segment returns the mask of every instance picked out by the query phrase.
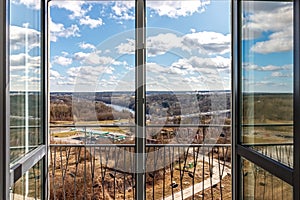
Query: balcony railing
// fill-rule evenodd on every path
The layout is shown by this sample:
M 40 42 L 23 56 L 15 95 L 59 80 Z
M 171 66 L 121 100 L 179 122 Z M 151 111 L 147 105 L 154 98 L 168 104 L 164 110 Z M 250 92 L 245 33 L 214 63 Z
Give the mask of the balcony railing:
M 51 183 L 51 188 L 50 195 L 51 199 L 133 199 L 135 195 L 135 164 L 134 145 L 96 144 L 53 144 L 51 147 L 50 179 Z M 145 188 L 147 192 L 147 199 L 184 199 L 217 198 L 224 199 L 224 197 L 229 198 L 231 189 L 230 178 L 231 173 L 230 166 L 230 145 L 193 145 L 149 144 L 146 147 L 148 153 L 146 159 L 146 179 Z
M 93 139 L 92 135 L 85 132 L 81 142 L 74 144 L 67 143 L 63 140 L 50 145 L 50 165 L 49 169 L 50 189 L 50 199 L 134 199 L 137 191 L 135 185 L 144 183 L 135 183 L 135 145 L 122 143 L 100 144 Z M 146 198 L 151 199 L 231 199 L 231 144 L 199 144 L 194 143 L 188 144 L 146 144 L 146 161 L 145 172 L 146 180 L 145 184 Z M 263 171 L 247 165 L 242 173 L 246 176 L 257 179 L 254 191 L 263 195 L 264 199 L 275 196 L 278 192 L 286 190 L 286 185 L 279 183 L 273 175 L 268 175 Z M 262 144 L 249 146 L 255 150 L 276 160 L 283 162 L 292 167 L 292 144 Z M 94 126 L 85 126 L 82 130 L 87 130 Z M 209 126 L 203 125 L 204 130 Z M 274 189 L 270 190 L 270 183 Z M 64 129 L 67 126 L 59 126 Z

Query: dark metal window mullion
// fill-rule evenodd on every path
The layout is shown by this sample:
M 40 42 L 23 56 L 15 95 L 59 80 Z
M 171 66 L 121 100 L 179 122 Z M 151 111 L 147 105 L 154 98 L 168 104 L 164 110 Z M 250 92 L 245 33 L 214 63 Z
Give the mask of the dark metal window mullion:
M 276 175 L 294 187 L 293 191 L 294 195 L 293 199 L 300 199 L 300 162 L 299 158 L 300 152 L 300 135 L 296 133 L 300 132 L 300 122 L 297 118 L 300 113 L 300 107 L 296 108 L 300 103 L 300 60 L 299 56 L 300 48 L 300 10 L 300 1 L 294 0 L 294 75 L 294 151 L 294 169 L 291 169 L 285 166 L 259 154 L 252 150 L 245 148 L 241 143 L 240 138 L 242 129 L 241 125 L 242 99 L 242 84 L 241 80 L 242 75 L 241 70 L 242 63 L 241 58 L 241 28 L 242 26 L 240 17 L 241 15 L 241 4 L 242 0 L 232 0 L 232 102 L 232 129 L 233 133 L 232 138 L 232 173 L 233 171 L 232 181 L 233 199 L 242 199 L 243 195 L 242 178 L 240 173 L 242 169 L 241 157 L 248 159 L 255 164 Z M 279 167 L 281 172 L 275 173 L 273 167 Z M 274 165 L 270 164 L 272 161 Z
M 47 46 L 48 42 L 47 38 L 48 34 L 47 33 L 48 31 L 46 21 L 47 23 L 47 13 L 48 5 L 46 0 L 42 0 L 40 9 L 41 11 L 40 22 L 41 20 L 41 32 L 40 36 L 41 42 L 40 52 L 41 62 L 41 71 L 40 75 L 41 79 L 40 87 L 41 85 L 39 101 L 40 109 L 39 107 L 40 119 L 40 124 L 35 128 L 39 128 L 39 146 L 35 149 L 27 154 L 19 160 L 14 165 L 10 167 L 10 172 L 6 174 L 10 174 L 10 180 L 9 184 L 12 188 L 12 186 L 23 174 L 31 169 L 35 165 L 42 160 L 41 182 L 41 199 L 48 199 L 48 159 L 47 155 L 48 147 L 48 100 L 48 76 L 47 61 L 48 55 Z M 9 130 L 10 130 L 8 122 L 6 122 L 8 127 L 6 132 L 7 137 L 9 137 Z M 9 146 L 7 144 L 5 148 L 9 150 Z M 5 119 L 9 120 L 9 115 Z M 8 163 L 9 161 L 9 153 L 8 155 Z M 9 114 L 8 110 L 5 111 Z M 8 105 L 6 109 L 10 107 Z M 7 95 L 9 98 L 9 93 Z
M 41 66 L 42 64 L 41 71 L 41 101 L 40 105 L 41 109 L 41 129 L 40 133 L 42 138 L 41 137 L 41 142 L 45 148 L 45 155 L 42 160 L 41 184 L 42 188 L 41 187 L 42 192 L 41 197 L 43 199 L 48 199 L 48 143 L 48 111 L 49 99 L 48 81 L 49 77 L 48 72 L 48 20 L 48 0 L 42 0 L 41 3 Z
M 242 190 L 241 185 L 240 174 L 241 166 L 240 168 L 241 162 L 240 157 L 237 152 L 236 148 L 239 143 L 240 131 L 240 87 L 241 82 L 240 81 L 240 55 L 239 57 L 240 51 L 240 39 L 239 34 L 240 24 L 239 15 L 240 17 L 239 10 L 239 6 L 240 0 L 232 0 L 231 5 L 232 14 L 231 17 L 231 33 L 232 31 L 231 40 L 231 51 L 232 53 L 231 57 L 232 71 L 232 80 L 231 84 L 232 92 L 232 112 L 231 116 L 232 122 L 231 121 L 232 129 L 231 139 L 232 147 L 232 155 L 231 153 L 232 159 L 232 200 L 236 200 L 240 198 L 240 194 Z
M 294 48 L 294 57 L 293 55 L 294 63 L 293 69 L 294 73 L 294 83 L 293 81 L 294 87 L 294 99 L 293 108 L 294 114 L 293 112 L 294 120 L 294 155 L 293 160 L 294 164 L 293 179 L 293 199 L 300 199 L 300 158 L 299 160 L 300 154 L 300 134 L 299 136 L 300 128 L 300 118 L 299 120 L 300 112 L 300 60 L 299 56 L 300 52 L 300 1 L 296 0 L 294 0 L 293 17 L 294 18 L 293 25 L 293 29 L 294 36 L 293 40 Z
M 44 158 L 47 153 L 46 152 L 46 145 L 40 145 L 40 146 L 31 151 L 23 157 L 18 160 L 10 169 L 10 186 L 13 187 L 14 183 L 18 181 L 23 175 L 31 169 L 40 161 Z M 42 188 L 40 189 L 44 190 L 43 185 L 41 185 Z
M 145 181 L 146 180 L 145 175 L 145 152 L 146 154 L 145 146 L 146 142 L 145 137 L 146 132 L 145 127 L 146 123 L 145 114 L 145 78 L 146 75 L 145 70 L 145 17 L 145 0 L 136 0 L 136 9 L 135 24 L 136 22 L 135 31 L 135 42 L 136 40 L 135 49 L 135 92 L 136 90 L 135 97 L 136 102 L 135 117 L 136 128 L 135 131 L 135 140 L 136 170 L 135 184 L 136 186 L 136 199 L 140 200 L 144 200 L 146 198 Z
M 0 70 L 1 68 L 0 77 L 0 111 L 1 109 L 0 116 L 0 143 L 1 141 L 0 153 L 0 199 L 9 199 L 9 189 L 10 179 L 9 174 L 10 170 L 9 166 L 10 158 L 9 149 L 10 145 L 9 122 L 9 88 L 9 70 L 8 55 L 9 51 L 8 44 L 9 44 L 8 40 L 9 33 L 8 35 L 9 20 L 8 22 L 9 10 L 9 5 L 8 0 L 2 0 L 0 4 L 0 64 Z

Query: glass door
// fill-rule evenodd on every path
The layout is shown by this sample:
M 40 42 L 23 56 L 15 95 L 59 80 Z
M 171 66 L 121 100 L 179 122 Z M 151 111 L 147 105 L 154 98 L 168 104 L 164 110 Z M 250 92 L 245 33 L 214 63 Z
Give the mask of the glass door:
M 49 135 L 50 139 L 50 161 L 49 170 L 50 198 L 57 199 L 63 198 L 68 199 L 133 199 L 140 186 L 135 186 L 136 154 L 135 136 L 140 130 L 136 116 L 140 109 L 137 102 L 135 55 L 137 33 L 135 27 L 137 9 L 135 1 L 97 1 L 53 0 L 48 3 L 49 13 L 49 34 L 50 50 L 49 54 L 50 76 L 50 117 L 49 121 L 50 129 Z
M 46 76 L 47 71 L 45 63 L 46 54 L 45 37 L 46 33 L 44 13 L 45 15 L 45 2 L 37 0 L 29 3 L 14 1 L 9 1 L 8 32 L 8 46 L 9 92 L 9 117 L 10 121 L 8 122 L 9 126 L 10 141 L 9 148 L 10 153 L 11 183 L 11 194 L 10 198 L 39 199 L 47 197 L 47 191 L 45 191 L 47 180 L 46 174 L 47 160 L 47 145 L 47 120 L 46 116 L 47 108 L 47 83 Z
M 294 67 L 295 62 L 294 51 L 294 3 L 290 1 L 235 1 L 233 7 L 233 53 L 233 91 L 234 135 L 235 158 L 234 162 L 236 199 L 272 199 L 279 193 L 283 195 L 278 199 L 293 199 L 293 184 L 294 152 L 295 148 L 294 143 L 294 123 L 298 118 L 294 116 L 295 102 L 294 89 L 296 82 Z
M 230 94 L 230 1 L 161 1 L 59 1 L 54 0 L 49 2 L 50 62 L 50 170 L 50 198 L 83 198 L 144 199 L 200 198 L 203 193 L 207 199 L 212 195 L 231 198 L 230 163 Z M 228 184 L 224 189 L 221 182 L 225 179 Z M 202 187 L 203 182 L 209 182 L 208 186 Z
M 182 199 L 231 198 L 231 182 L 223 165 L 230 156 L 230 143 L 231 139 L 230 120 L 231 97 L 230 74 L 231 37 L 230 24 L 230 1 L 197 1 L 193 0 L 185 1 L 146 1 L 146 64 L 145 68 L 146 102 L 146 111 L 145 115 L 146 123 L 146 185 L 146 199 Z M 208 190 L 201 185 L 209 181 Z M 218 186 L 222 183 L 227 183 L 225 187 Z M 212 169 L 209 173 L 207 169 Z M 205 175 L 210 173 L 210 177 Z

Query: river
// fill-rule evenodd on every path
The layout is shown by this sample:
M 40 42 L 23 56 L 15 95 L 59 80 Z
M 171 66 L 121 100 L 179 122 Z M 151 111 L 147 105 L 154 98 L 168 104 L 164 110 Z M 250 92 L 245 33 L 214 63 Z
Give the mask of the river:
M 126 107 L 113 104 L 109 104 L 105 103 L 105 105 L 110 107 L 114 109 L 115 109 L 115 110 L 120 112 L 124 110 L 127 111 L 128 111 L 133 114 L 135 113 L 135 111 L 131 109 Z

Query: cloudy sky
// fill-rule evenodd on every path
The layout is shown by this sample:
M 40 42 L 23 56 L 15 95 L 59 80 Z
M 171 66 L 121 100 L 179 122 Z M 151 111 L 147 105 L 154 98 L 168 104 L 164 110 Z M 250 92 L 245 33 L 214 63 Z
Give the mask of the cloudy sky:
M 244 91 L 273 92 L 293 92 L 293 31 L 293 11 L 292 2 L 287 3 L 265 2 L 244 2 L 243 7 L 243 43 L 242 41 L 243 49 L 243 85 Z
M 64 1 L 53 1 L 49 2 L 50 10 L 49 24 L 50 34 L 50 55 L 49 59 L 50 75 L 50 91 L 134 91 L 134 72 L 135 34 L 134 30 L 135 22 L 135 12 L 134 1 L 122 1 L 116 2 L 102 1 L 98 2 Z M 226 90 L 230 89 L 231 68 L 230 63 L 230 1 L 214 0 L 198 0 L 188 1 L 147 1 L 146 18 L 147 34 L 146 43 L 147 54 L 146 77 L 148 90 Z M 243 79 L 245 83 L 243 87 L 245 91 L 261 91 L 292 92 L 292 19 L 291 4 L 259 3 L 261 5 L 245 4 L 243 19 Z M 39 71 L 38 48 L 40 28 L 33 15 L 39 15 L 37 0 L 13 0 L 12 9 L 28 11 L 28 17 L 21 17 L 16 14 L 11 17 L 11 39 L 11 46 L 15 47 L 11 52 L 12 68 L 24 68 L 24 63 L 31 67 L 27 75 L 39 81 Z M 23 80 L 24 71 L 16 70 L 10 75 L 17 80 Z M 29 48 L 19 48 L 22 40 L 29 44 Z M 17 90 L 23 84 L 16 84 L 12 86 Z M 33 80 L 28 83 L 30 88 L 34 89 Z

